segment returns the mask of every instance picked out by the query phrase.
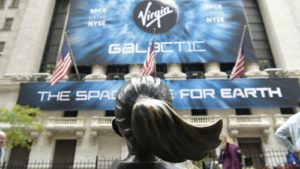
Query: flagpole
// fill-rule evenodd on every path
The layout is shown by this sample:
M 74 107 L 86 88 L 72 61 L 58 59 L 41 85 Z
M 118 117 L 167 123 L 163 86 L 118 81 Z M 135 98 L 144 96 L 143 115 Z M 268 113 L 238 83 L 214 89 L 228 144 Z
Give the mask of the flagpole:
M 69 2 L 68 7 L 66 17 L 65 21 L 66 20 L 64 27 L 64 33 L 68 47 L 70 51 L 71 57 L 71 59 L 73 63 L 77 76 L 79 81 L 81 81 L 81 80 L 77 66 L 76 62 L 75 61 L 72 49 L 70 45 L 69 40 L 66 29 L 69 18 L 70 12 L 70 4 Z
M 77 75 L 79 81 L 81 81 L 81 80 L 77 66 L 77 64 L 76 64 L 72 49 L 70 45 L 68 37 L 67 32 L 64 32 L 67 44 L 70 51 L 72 61 Z
M 247 29 L 247 25 L 244 25 L 243 32 L 242 33 L 242 37 L 239 45 L 239 49 L 237 55 L 238 57 L 241 51 L 244 39 L 246 30 Z
M 156 54 L 154 52 L 154 48 L 153 46 L 154 60 L 155 61 L 154 72 L 155 76 L 153 77 L 157 77 L 156 66 Z M 155 42 L 155 38 L 156 28 L 153 28 L 153 43 Z M 153 44 L 153 45 L 154 45 L 155 44 Z
M 244 54 L 242 53 L 244 41 L 245 34 L 247 26 L 245 24 L 244 26 L 241 39 L 239 46 L 238 52 L 237 54 L 236 61 L 233 68 L 229 78 L 231 79 L 229 80 L 233 80 L 239 76 L 240 76 L 241 73 L 244 69 Z

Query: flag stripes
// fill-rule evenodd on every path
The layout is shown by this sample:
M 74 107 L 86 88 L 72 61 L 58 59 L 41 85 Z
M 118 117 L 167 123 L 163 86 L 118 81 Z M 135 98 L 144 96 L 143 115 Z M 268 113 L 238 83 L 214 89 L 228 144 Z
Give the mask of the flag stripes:
M 244 69 L 245 59 L 244 51 L 243 46 L 240 50 L 239 48 L 239 54 L 237 58 L 236 62 L 234 66 L 230 76 L 230 80 L 233 80 L 238 77 L 242 74 L 243 74 Z
M 51 86 L 55 85 L 59 80 L 63 79 L 72 63 L 71 53 L 69 49 L 69 47 L 67 43 L 66 38 L 63 43 L 63 46 L 59 55 L 58 56 L 57 63 L 51 79 Z
M 154 40 L 153 40 L 151 45 L 148 49 L 147 55 L 143 65 L 142 71 L 142 75 L 144 76 L 148 76 L 152 74 L 154 72 L 155 68 L 155 62 L 154 47 Z
M 245 25 L 244 24 L 244 28 L 243 30 L 241 39 L 237 55 L 237 58 L 234 66 L 230 75 L 230 80 L 234 80 L 235 79 L 241 75 L 243 74 L 245 61 L 244 46 L 244 42 L 245 34 L 247 26 Z

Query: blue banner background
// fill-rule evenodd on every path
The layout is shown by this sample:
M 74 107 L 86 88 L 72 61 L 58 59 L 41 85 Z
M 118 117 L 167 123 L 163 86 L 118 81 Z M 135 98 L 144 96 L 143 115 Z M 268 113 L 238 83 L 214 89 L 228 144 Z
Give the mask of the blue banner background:
M 155 36 L 155 52 L 157 63 L 186 63 L 218 61 L 221 62 L 235 62 L 242 33 L 243 26 L 246 24 L 241 0 L 174 0 L 179 14 L 179 18 L 175 26 L 168 31 L 163 33 L 157 33 Z M 138 27 L 134 21 L 134 9 L 141 0 L 115 0 L 111 1 L 95 0 L 72 0 L 71 3 L 69 19 L 67 29 L 70 44 L 74 54 L 75 59 L 78 65 L 111 64 L 124 64 L 143 63 L 149 43 L 152 39 L 153 34 L 144 31 Z M 245 53 L 247 61 L 255 58 L 252 45 L 247 31 L 245 39 Z M 211 22 L 210 18 L 224 19 L 224 22 Z M 109 51 L 111 46 L 113 50 Z M 190 44 L 194 44 L 191 48 Z
M 233 81 L 225 80 L 164 80 L 164 82 L 169 88 L 173 98 L 173 105 L 175 109 L 227 109 L 234 108 L 285 107 L 293 107 L 297 105 L 297 101 L 300 97 L 300 91 L 297 79 L 238 79 Z M 118 80 L 114 81 L 92 82 L 67 82 L 59 83 L 52 88 L 49 83 L 22 83 L 18 100 L 18 104 L 31 106 L 32 107 L 38 107 L 42 110 L 113 110 L 115 105 L 115 94 L 119 88 L 125 81 Z M 248 90 L 248 97 L 242 97 L 246 96 L 244 90 Z M 279 90 L 281 94 L 277 94 Z M 233 97 L 235 94 L 237 97 Z

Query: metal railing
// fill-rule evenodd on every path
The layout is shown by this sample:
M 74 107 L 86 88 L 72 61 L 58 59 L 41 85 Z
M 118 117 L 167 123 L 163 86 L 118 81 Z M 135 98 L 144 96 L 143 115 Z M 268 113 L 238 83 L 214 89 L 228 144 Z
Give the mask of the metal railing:
M 6 163 L 0 163 L 0 169 L 108 169 L 113 163 L 116 159 L 98 159 L 97 156 L 95 161 L 80 162 L 68 163 L 38 162 L 28 162 L 20 163 L 20 161 L 16 162 Z M 278 167 L 287 166 L 287 161 L 286 157 L 287 151 L 284 149 L 273 149 L 262 152 L 254 151 L 241 152 L 243 159 L 243 169 L 273 169 Z M 192 162 L 200 168 L 200 169 L 204 169 L 202 163 L 205 161 L 210 161 L 216 163 L 218 158 L 216 155 L 212 156 L 210 155 L 199 161 Z
M 43 162 L 28 162 L 21 163 L 19 162 L 15 163 L 13 162 L 9 163 L 3 162 L 5 163 L 0 163 L 0 169 L 109 169 L 109 168 L 115 160 L 113 159 L 97 159 L 96 157 L 96 161 L 78 162 L 71 163 L 67 162 L 63 163 Z
M 272 149 L 262 152 L 260 152 L 256 150 L 248 150 L 245 152 L 241 151 L 242 159 L 242 169 L 293 169 L 290 164 L 287 164 L 287 160 L 286 156 L 287 154 L 287 150 L 283 149 Z M 192 162 L 195 164 L 201 169 L 211 169 L 208 167 L 204 167 L 207 166 L 211 166 L 211 163 L 213 163 L 215 167 L 212 169 L 222 169 L 222 165 L 218 163 L 218 157 L 214 154 L 201 159 L 203 160 Z

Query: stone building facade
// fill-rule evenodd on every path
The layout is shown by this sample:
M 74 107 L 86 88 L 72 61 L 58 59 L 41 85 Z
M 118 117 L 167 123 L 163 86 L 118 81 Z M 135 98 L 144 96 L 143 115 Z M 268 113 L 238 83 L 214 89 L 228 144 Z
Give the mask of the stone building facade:
M 16 103 L 19 93 L 20 83 L 34 82 L 41 78 L 49 82 L 53 68 L 68 10 L 68 0 L 0 0 L 0 107 L 10 107 Z M 125 141 L 114 133 L 111 128 L 111 111 L 44 111 L 47 115 L 45 122 L 45 131 L 37 135 L 32 133 L 33 140 L 31 150 L 23 158 L 32 161 L 51 161 L 55 160 L 78 161 L 92 161 L 96 158 L 121 158 L 126 156 L 127 150 Z M 259 56 L 257 61 L 246 64 L 245 78 L 252 78 L 256 79 L 280 77 L 293 78 L 300 78 L 300 54 L 299 50 L 300 38 L 300 0 L 284 0 L 280 1 L 268 0 L 243 0 L 248 25 L 255 49 Z M 182 117 L 196 125 L 205 125 L 213 122 L 218 118 L 224 119 L 224 132 L 232 136 L 243 149 L 259 149 L 258 151 L 263 152 L 276 147 L 281 147 L 274 138 L 274 132 L 278 126 L 282 124 L 288 116 L 300 110 L 296 107 L 290 108 L 278 108 L 264 109 L 260 108 L 216 110 L 183 110 L 177 111 Z M 196 67 L 197 65 L 166 64 L 161 67 L 163 78 L 171 80 L 181 80 L 189 78 L 218 79 L 228 79 L 228 71 L 232 68 L 217 62 L 201 64 L 201 70 L 190 70 L 185 67 Z M 85 72 L 83 76 L 86 81 L 101 81 L 109 79 L 118 66 L 112 65 L 94 65 L 88 68 L 82 67 L 80 72 Z M 137 64 L 120 67 L 121 73 L 119 78 L 129 79 L 140 75 L 142 65 Z M 6 161 L 15 156 L 18 150 L 8 150 L 6 154 Z M 65 157 L 60 154 L 70 154 L 70 157 Z M 54 56 L 47 60 L 47 56 L 52 54 Z M 69 77 L 75 72 L 71 71 Z M 126 71 L 122 72 L 123 67 Z M 68 80 L 68 76 L 64 80 Z M 64 125 L 57 125 L 59 123 Z

